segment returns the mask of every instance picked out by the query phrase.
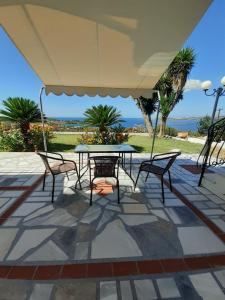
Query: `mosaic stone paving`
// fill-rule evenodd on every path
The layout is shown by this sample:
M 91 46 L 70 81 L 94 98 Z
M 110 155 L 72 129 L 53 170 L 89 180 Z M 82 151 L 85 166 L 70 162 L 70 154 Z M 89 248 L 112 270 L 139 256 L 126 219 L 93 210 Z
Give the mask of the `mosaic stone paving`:
M 172 193 L 166 187 L 165 191 L 166 201 L 164 206 L 161 201 L 161 189 L 159 180 L 154 176 L 149 177 L 148 183 L 144 183 L 143 177 L 134 193 L 131 181 L 122 170 L 120 176 L 120 185 L 121 205 L 117 204 L 116 193 L 103 194 L 95 193 L 93 201 L 93 206 L 89 206 L 90 191 L 88 185 L 87 178 L 84 177 L 83 188 L 82 192 L 74 189 L 75 178 L 71 175 L 69 181 L 61 175 L 57 177 L 55 202 L 52 206 L 50 201 L 51 187 L 51 177 L 47 178 L 45 191 L 41 191 L 41 185 L 37 188 L 0 228 L 0 242 L 2 246 L 0 252 L 0 263 L 27 264 L 37 263 L 42 264 L 59 262 L 68 263 L 79 261 L 114 260 L 127 258 L 131 259 L 149 259 L 178 258 L 193 255 L 225 253 L 225 245 L 201 220 Z M 197 176 L 186 171 L 177 164 L 173 170 L 173 177 L 174 187 L 181 192 L 193 203 L 215 222 L 222 224 L 225 211 L 221 199 L 202 188 L 196 188 L 196 182 Z M 36 171 L 42 172 L 41 164 L 35 157 L 33 165 Z M 27 165 L 22 161 L 18 164 L 22 172 L 26 172 Z M 5 191 L 0 194 L 10 196 L 15 195 L 15 191 Z M 34 180 L 35 176 L 31 175 L 29 181 Z M 133 173 L 136 175 L 138 164 Z M 184 164 L 185 159 L 179 160 Z M 27 181 L 20 182 L 27 185 Z M 135 162 L 138 163 L 138 157 Z
M 225 268 L 211 272 L 180 273 L 164 276 L 156 276 L 124 278 L 97 279 L 73 280 L 43 281 L 45 282 L 16 280 L 0 280 L 0 294 L 1 299 L 8 300 L 16 299 L 17 300 L 54 300 L 103 300 L 144 300 L 161 299 L 206 300 L 225 300 Z

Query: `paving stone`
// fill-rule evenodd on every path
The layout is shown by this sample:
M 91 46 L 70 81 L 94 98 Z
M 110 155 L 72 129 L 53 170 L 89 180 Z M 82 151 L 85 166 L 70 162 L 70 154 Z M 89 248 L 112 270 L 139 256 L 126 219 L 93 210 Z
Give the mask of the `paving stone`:
M 123 203 L 138 203 L 138 201 L 130 197 L 126 196 L 125 196 L 121 198 L 120 202 Z
M 220 283 L 223 288 L 225 288 L 225 270 L 218 270 L 220 271 L 215 271 L 214 274 Z
M 178 273 L 178 276 L 176 273 L 176 282 L 181 295 L 181 298 L 178 299 L 187 300 L 202 300 L 202 299 L 193 287 L 193 286 L 188 276 Z
M 134 214 L 140 213 L 141 214 L 148 213 L 148 209 L 147 209 L 146 205 L 142 204 L 123 204 L 123 209 L 125 213 L 129 213 Z
M 202 211 L 205 215 L 209 216 L 214 215 L 225 215 L 225 211 L 221 209 L 203 209 Z
M 12 215 L 13 216 L 26 216 L 33 212 L 34 211 L 44 206 L 46 204 L 40 203 L 25 203 L 21 205 Z
M 57 229 L 53 228 L 48 228 L 50 229 L 41 229 L 25 230 L 24 232 L 10 253 L 7 259 L 8 260 L 15 260 L 19 258 L 24 255 L 27 251 L 38 246 L 40 244 L 47 238 L 52 235 L 52 233 Z
M 206 197 L 206 196 L 199 194 L 197 195 L 185 195 L 186 198 L 190 201 L 205 201 L 209 199 L 207 198 Z
M 23 218 L 17 217 L 12 217 L 8 219 L 3 223 L 3 225 L 1 226 L 8 227 L 16 227 L 21 220 Z
M 39 209 L 33 213 L 28 216 L 24 218 L 24 221 L 27 221 L 34 218 L 49 212 L 53 210 L 54 209 L 53 205 L 49 205 L 44 207 L 43 207 Z
M 100 215 L 102 211 L 100 206 L 94 205 L 90 207 L 81 220 L 82 223 L 86 223 L 89 224 L 96 220 Z
M 161 279 L 157 279 L 157 282 L 160 294 L 162 298 L 167 298 L 165 299 L 172 298 L 181 297 L 177 287 L 174 279 L 172 278 L 159 278 Z
M 149 215 L 118 215 L 126 225 L 131 226 L 133 226 L 148 223 L 156 222 L 159 219 L 155 216 Z
M 26 258 L 25 261 L 63 261 L 68 259 L 68 257 L 54 242 L 50 240 Z
M 116 300 L 118 299 L 117 294 L 116 282 L 114 281 L 102 281 L 104 282 L 100 282 L 100 300 Z
M 129 257 L 142 256 L 141 250 L 140 250 L 135 241 L 131 236 L 126 230 L 123 224 L 120 220 L 115 220 L 112 222 L 107 224 L 105 228 L 100 234 L 96 236 L 92 243 L 91 250 L 91 258 L 98 258 Z
M 86 280 L 84 281 L 75 281 L 68 283 L 61 283 L 56 285 L 55 296 L 54 300 L 92 300 L 96 299 L 96 283 L 91 281 Z
M 74 259 L 77 260 L 84 260 L 88 258 L 89 244 L 88 242 L 79 242 L 76 244 L 75 253 Z
M 223 231 L 225 232 L 225 224 L 224 220 L 218 219 L 213 219 L 212 221 Z
M 95 228 L 92 226 L 88 224 L 84 224 L 80 223 L 77 228 L 77 241 L 88 241 L 94 237 L 95 235 Z
M 217 204 L 224 204 L 224 200 L 220 198 L 216 195 L 212 194 L 213 195 L 207 195 L 207 198 Z
M 86 203 L 82 200 L 76 200 L 76 201 L 67 207 L 69 208 L 67 208 L 71 215 L 72 215 L 79 218 L 83 216 L 84 213 L 88 210 L 89 206 L 90 205 Z
M 108 221 L 116 214 L 112 211 L 105 210 L 100 220 L 96 229 L 97 230 L 98 230 L 108 222 Z
M 221 240 L 209 229 L 206 227 L 201 226 L 195 227 L 178 227 L 178 235 L 185 255 L 198 254 L 203 254 L 221 252 L 225 251 L 225 246 Z
M 53 284 L 35 284 L 30 297 L 29 300 L 48 300 L 50 299 L 51 291 L 52 293 Z
M 148 279 L 143 279 L 145 280 L 135 280 L 134 282 L 137 295 L 138 300 L 148 300 L 157 299 L 156 290 L 155 292 L 154 284 L 153 286 L 152 280 Z
M 122 300 L 132 300 L 133 298 L 132 292 L 130 284 L 130 281 L 120 281 L 120 285 L 121 295 Z
M 150 209 L 150 212 L 160 218 L 164 220 L 169 222 L 169 218 L 168 218 L 163 209 Z
M 175 207 L 171 208 L 166 208 L 165 210 L 169 216 L 175 224 L 196 225 L 201 225 L 202 223 L 192 211 L 187 207 Z
M 212 275 L 209 273 L 202 273 L 204 274 L 199 274 L 189 275 L 189 277 L 193 285 L 200 296 L 205 300 L 210 300 L 214 299 L 219 300 L 224 300 L 225 298 L 225 296 L 221 289 L 219 287 Z
M 64 250 L 65 253 L 69 256 L 73 255 L 75 246 L 75 241 L 77 233 L 77 229 L 76 228 L 64 227 L 63 228 L 59 228 L 54 234 L 52 237 L 52 239 L 60 248 Z
M 1 247 L 0 248 L 0 260 L 2 261 L 8 252 L 9 249 L 18 231 L 18 229 L 16 228 L 3 228 L 5 229 L 0 229 L 0 243 Z
M 173 223 L 162 220 L 161 221 L 141 225 L 137 226 L 133 226 L 129 227 L 129 231 L 135 239 L 137 243 L 143 254 L 143 257 L 153 259 L 172 258 L 183 257 L 183 251 L 179 240 L 177 234 L 177 227 Z
M 14 197 L 18 197 L 24 192 L 22 191 L 4 191 L 1 195 L 1 197 L 4 197 L 9 198 L 7 197 L 11 198 Z
M 163 208 L 164 206 L 161 200 L 157 199 L 149 199 L 149 204 L 150 202 L 151 207 L 156 208 Z
M 28 283 L 22 282 L 9 281 L 5 280 L 0 280 L 0 294 L 1 300 L 15 300 L 13 299 L 20 300 L 25 300 L 28 290 L 29 286 Z
M 53 211 L 42 216 L 37 217 L 24 223 L 24 225 L 29 226 L 42 226 L 46 225 L 65 226 L 73 226 L 77 225 L 77 218 L 69 214 L 65 209 L 59 208 Z

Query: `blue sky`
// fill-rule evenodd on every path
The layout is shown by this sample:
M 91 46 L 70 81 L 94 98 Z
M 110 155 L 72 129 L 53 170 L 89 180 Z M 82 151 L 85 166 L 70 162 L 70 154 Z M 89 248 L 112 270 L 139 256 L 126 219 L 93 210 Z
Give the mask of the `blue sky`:
M 191 73 L 189 79 L 202 81 L 210 79 L 216 88 L 220 83 L 221 77 L 225 75 L 225 20 L 224 16 L 225 8 L 225 0 L 214 0 L 212 4 L 201 21 L 186 42 L 184 46 L 189 46 L 195 49 L 197 57 L 196 64 Z M 3 100 L 9 97 L 18 96 L 28 98 L 38 101 L 38 96 L 42 83 L 9 39 L 2 29 L 0 29 L 0 103 L 0 108 Z M 95 97 L 95 99 L 87 97 L 76 97 L 58 96 L 50 95 L 44 99 L 44 109 L 47 116 L 81 117 L 87 107 L 103 103 L 116 106 L 121 112 L 124 117 L 140 117 L 141 115 L 133 100 L 129 99 L 115 98 L 117 99 Z M 184 99 L 179 103 L 171 114 L 170 117 L 195 116 L 199 116 L 211 114 L 214 101 L 213 97 L 206 97 L 201 90 L 190 90 L 184 93 Z M 225 114 L 225 97 L 221 99 L 219 107 L 224 108 L 221 114 Z

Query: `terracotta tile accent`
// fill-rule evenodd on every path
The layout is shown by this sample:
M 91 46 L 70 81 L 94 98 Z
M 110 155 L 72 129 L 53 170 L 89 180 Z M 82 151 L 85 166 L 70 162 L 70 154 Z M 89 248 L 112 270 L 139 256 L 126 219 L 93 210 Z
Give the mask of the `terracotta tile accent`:
M 12 267 L 7 277 L 7 278 L 12 279 L 26 279 L 28 280 L 33 278 L 34 273 L 36 269 L 36 267 L 34 266 L 16 266 Z
M 4 278 L 7 277 L 8 274 L 12 268 L 11 266 L 0 266 L 0 278 Z
M 186 271 L 188 268 L 183 259 L 164 259 L 166 260 L 161 260 L 161 262 L 164 272 L 175 272 Z
M 60 278 L 60 274 L 61 272 L 62 266 L 58 265 L 47 265 L 45 266 L 38 266 L 36 271 L 33 277 L 33 279 L 38 280 L 49 280 L 58 279 Z
M 16 191 L 25 190 L 29 190 L 30 188 L 30 186 L 0 186 L 0 191 Z
M 209 257 L 205 256 L 203 257 L 196 257 L 184 258 L 184 261 L 188 268 L 188 270 L 194 270 L 199 269 L 210 268 L 210 266 Z
M 213 267 L 224 266 L 225 264 L 225 255 L 218 255 L 214 256 L 208 257 L 209 264 Z
M 87 277 L 87 264 L 75 264 L 73 265 L 67 265 L 63 266 L 62 272 L 60 277 L 63 278 L 83 278 Z
M 160 260 L 146 260 L 144 261 L 138 261 L 137 264 L 139 271 L 140 274 L 151 274 L 162 273 L 163 271 L 162 266 L 160 262 Z
M 88 273 L 87 271 L 88 277 L 111 277 L 113 273 L 112 272 L 112 264 L 110 263 L 90 263 L 87 265 L 88 269 Z
M 179 166 L 192 173 L 193 174 L 201 174 L 202 168 L 200 166 L 194 165 L 179 165 Z M 213 171 L 206 169 L 205 173 L 214 173 Z
M 113 265 L 113 276 L 122 276 L 137 275 L 139 273 L 138 270 L 137 266 L 137 262 L 133 261 L 128 261 L 126 262 L 114 262 Z

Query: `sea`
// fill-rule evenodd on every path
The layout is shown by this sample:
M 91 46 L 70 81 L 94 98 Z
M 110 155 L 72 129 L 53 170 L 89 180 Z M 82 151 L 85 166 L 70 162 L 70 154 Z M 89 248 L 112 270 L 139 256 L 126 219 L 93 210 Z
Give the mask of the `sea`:
M 174 128 L 178 130 L 179 131 L 193 131 L 193 132 L 197 131 L 199 119 L 168 119 L 167 124 L 168 127 Z M 125 127 L 133 127 L 144 126 L 144 122 L 142 118 L 123 118 L 124 122 L 121 124 Z M 53 118 L 55 119 L 64 121 L 75 120 L 79 121 L 83 121 L 84 118 L 80 117 L 75 118 L 69 117 L 56 117 L 58 118 Z M 77 124 L 68 124 L 68 126 L 79 127 L 79 125 Z M 152 120 L 154 125 L 155 120 Z

